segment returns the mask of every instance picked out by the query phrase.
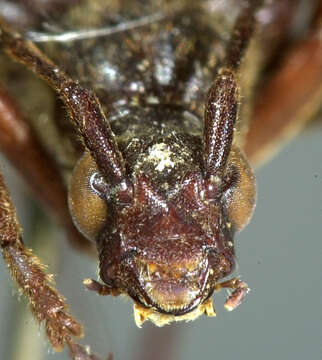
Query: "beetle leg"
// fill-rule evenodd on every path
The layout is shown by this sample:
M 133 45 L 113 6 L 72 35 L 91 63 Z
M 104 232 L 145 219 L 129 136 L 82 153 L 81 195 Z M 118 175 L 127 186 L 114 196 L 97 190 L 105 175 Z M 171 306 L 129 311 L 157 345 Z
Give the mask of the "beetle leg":
M 71 358 L 75 360 L 101 360 L 101 357 L 98 356 L 90 353 L 89 347 L 86 347 L 72 341 L 68 341 L 67 344 L 69 348 Z M 111 352 L 106 360 L 113 360 L 113 356 Z
M 88 252 L 93 251 L 92 244 L 81 236 L 75 227 L 69 214 L 66 190 L 65 186 L 53 161 L 43 148 L 27 122 L 20 112 L 18 107 L 5 90 L 0 87 L 0 149 L 6 156 L 13 165 L 21 174 L 36 195 L 45 206 L 55 215 L 59 222 L 65 229 L 68 235 L 68 238 L 74 246 Z
M 87 148 L 91 153 L 96 162 L 99 169 L 106 180 L 113 184 L 123 183 L 125 180 L 125 166 L 123 157 L 118 148 L 115 137 L 107 120 L 102 110 L 97 97 L 92 93 L 73 80 L 53 63 L 31 42 L 24 39 L 17 33 L 2 19 L 0 19 L 0 40 L 6 52 L 13 58 L 27 67 L 44 80 L 58 93 L 65 105 L 69 114 L 69 117 L 75 128 L 82 138 Z
M 223 288 L 229 288 L 234 289 L 233 293 L 228 297 L 225 303 L 225 308 L 229 311 L 231 311 L 241 304 L 242 301 L 245 296 L 249 291 L 248 285 L 244 282 L 240 280 L 237 278 L 233 278 L 233 279 L 217 284 L 215 290 L 219 290 Z
M 21 236 L 22 230 L 18 222 L 14 208 L 8 191 L 4 183 L 2 175 L 0 173 L 0 246 L 4 259 L 7 264 L 12 277 L 14 278 L 18 286 L 20 292 L 24 294 L 28 300 L 35 318 L 40 322 L 45 322 L 46 333 L 51 344 L 56 351 L 61 351 L 66 343 L 74 360 L 100 360 L 97 356 L 90 353 L 87 348 L 74 342 L 73 337 L 79 337 L 83 336 L 83 330 L 81 325 L 71 315 L 63 297 L 54 286 L 54 282 L 52 276 L 45 273 L 46 266 L 42 264 L 38 258 L 33 254 L 31 250 L 25 247 Z
M 44 272 L 45 267 L 33 253 L 31 250 L 25 247 L 21 237 L 21 228 L 16 217 L 15 211 L 8 192 L 1 175 L 0 176 L 0 243 L 3 256 L 8 266 L 12 276 L 16 281 L 20 291 L 25 294 L 28 299 L 34 314 L 39 322 L 45 321 L 47 334 L 52 344 L 55 349 L 62 349 L 64 342 L 71 336 L 82 336 L 82 327 L 69 313 L 67 307 L 63 298 L 52 285 L 53 281 L 51 277 Z
M 306 122 L 312 118 L 319 110 L 321 106 L 322 92 L 322 39 L 321 35 L 322 27 L 322 5 L 321 1 L 311 29 L 307 37 L 297 44 L 288 52 L 286 57 L 276 72 L 265 85 L 258 95 L 254 110 L 253 117 L 246 140 L 245 152 L 252 163 L 258 164 L 263 161 L 272 154 L 272 150 L 277 149 L 277 145 L 281 146 L 283 142 L 294 136 L 302 129 Z

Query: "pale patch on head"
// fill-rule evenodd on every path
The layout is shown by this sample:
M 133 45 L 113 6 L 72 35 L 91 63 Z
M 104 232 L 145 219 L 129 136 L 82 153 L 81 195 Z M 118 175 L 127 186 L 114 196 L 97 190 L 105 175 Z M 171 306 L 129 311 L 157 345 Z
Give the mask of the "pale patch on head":
M 148 156 L 148 160 L 152 161 L 155 165 L 155 169 L 160 172 L 161 172 L 166 168 L 173 168 L 176 164 L 171 160 L 170 156 L 172 153 L 171 151 L 165 143 L 158 143 L 160 144 L 156 144 L 151 147 Z

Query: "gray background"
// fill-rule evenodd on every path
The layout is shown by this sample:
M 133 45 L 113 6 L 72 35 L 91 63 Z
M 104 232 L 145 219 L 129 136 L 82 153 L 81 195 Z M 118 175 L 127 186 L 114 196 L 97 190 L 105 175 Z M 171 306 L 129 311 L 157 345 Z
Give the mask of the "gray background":
M 140 358 L 139 353 L 146 353 L 146 359 L 158 360 L 163 351 L 168 351 L 168 359 L 184 360 L 197 359 L 223 359 L 227 360 L 244 359 L 289 359 L 293 360 L 322 359 L 322 243 L 321 238 L 322 192 L 321 131 L 311 132 L 303 135 L 285 147 L 276 157 L 257 172 L 258 186 L 258 205 L 251 223 L 237 238 L 238 274 L 248 283 L 252 290 L 239 308 L 229 313 L 222 307 L 227 293 L 215 294 L 217 318 L 201 318 L 189 324 L 178 324 L 158 329 L 147 323 L 141 330 L 135 327 L 132 316 L 132 304 L 128 300 L 99 297 L 82 289 L 83 278 L 96 277 L 96 263 L 70 249 L 57 228 L 52 235 L 47 230 L 53 226 L 46 222 L 40 222 L 40 216 L 31 203 L 30 197 L 19 181 L 6 177 L 17 199 L 24 195 L 19 204 L 19 215 L 25 227 L 26 241 L 30 247 L 34 241 L 38 253 L 49 266 L 50 271 L 55 272 L 58 287 L 67 298 L 75 315 L 84 322 L 87 335 L 83 342 L 91 344 L 93 349 L 102 354 L 113 351 L 116 359 L 132 360 Z M 9 278 L 4 264 L 1 258 L 0 263 L 0 359 L 13 360 L 68 359 L 66 353 L 54 354 L 43 337 L 43 333 L 29 316 L 24 300 L 12 295 L 16 291 Z M 8 165 L 3 165 L 6 171 L 10 171 Z M 30 236 L 32 228 L 35 235 Z

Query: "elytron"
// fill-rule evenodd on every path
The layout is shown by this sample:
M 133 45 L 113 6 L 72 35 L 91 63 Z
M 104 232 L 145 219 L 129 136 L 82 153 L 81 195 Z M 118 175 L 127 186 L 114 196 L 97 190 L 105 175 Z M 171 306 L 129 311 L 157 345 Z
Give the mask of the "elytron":
M 95 244 L 99 261 L 99 280 L 87 279 L 83 282 L 87 289 L 102 295 L 128 295 L 134 301 L 134 319 L 139 327 L 148 319 L 160 326 L 176 321 L 195 319 L 201 315 L 216 316 L 212 296 L 222 288 L 234 289 L 224 305 L 229 311 L 241 304 L 249 286 L 238 278 L 227 278 L 235 269 L 234 235 L 247 225 L 252 215 L 256 200 L 256 186 L 253 171 L 244 153 L 247 149 L 250 123 L 253 115 L 254 89 L 260 85 L 259 77 L 271 54 L 263 55 L 266 42 L 278 45 L 279 36 L 288 23 L 280 24 L 291 7 L 260 1 L 244 1 L 234 6 L 227 17 L 227 7 L 216 1 L 200 1 L 192 5 L 187 1 L 95 1 L 83 0 L 64 5 L 58 1 L 47 1 L 39 11 L 32 6 L 33 2 L 0 3 L 0 38 L 3 55 L 5 88 L 0 93 L 1 110 L 0 125 L 4 134 L 0 138 L 1 149 L 23 175 L 44 203 L 57 217 L 73 244 L 89 252 Z M 2 254 L 19 289 L 29 300 L 32 311 L 38 320 L 45 323 L 47 337 L 56 351 L 67 345 L 74 359 L 97 359 L 73 338 L 82 335 L 82 327 L 71 315 L 65 301 L 54 287 L 42 264 L 23 243 L 21 230 L 7 189 L 1 177 L 0 190 L 0 221 Z M 22 114 L 23 104 L 11 98 L 11 73 L 19 71 L 26 79 L 31 76 L 27 69 L 47 83 L 56 92 L 45 127 L 39 128 L 39 114 Z M 261 21 L 265 12 L 270 14 L 270 21 Z M 278 31 L 265 31 L 274 25 Z

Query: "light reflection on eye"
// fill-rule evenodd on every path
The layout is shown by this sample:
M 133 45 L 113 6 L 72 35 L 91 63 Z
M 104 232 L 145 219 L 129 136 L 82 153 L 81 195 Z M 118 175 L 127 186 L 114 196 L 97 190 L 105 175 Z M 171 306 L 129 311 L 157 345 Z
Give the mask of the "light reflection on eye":
M 103 177 L 104 176 L 101 176 L 99 172 L 95 172 L 90 176 L 89 181 L 89 185 L 92 191 L 101 198 L 103 199 L 107 199 L 108 195 L 108 186 L 105 181 Z

